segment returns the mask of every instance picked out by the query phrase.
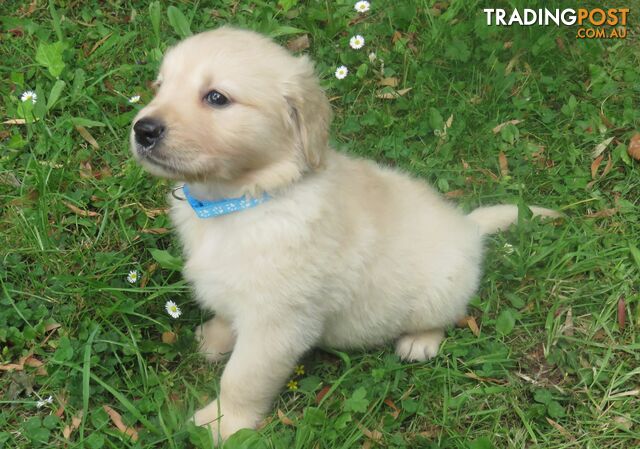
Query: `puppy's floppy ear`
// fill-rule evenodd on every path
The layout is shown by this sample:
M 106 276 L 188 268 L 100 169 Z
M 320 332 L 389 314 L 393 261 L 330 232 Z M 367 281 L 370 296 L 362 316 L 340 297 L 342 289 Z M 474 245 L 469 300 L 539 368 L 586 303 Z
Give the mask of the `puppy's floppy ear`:
M 289 120 L 296 134 L 296 142 L 309 168 L 316 169 L 322 165 L 328 144 L 329 127 L 331 119 L 331 106 L 315 75 L 312 62 L 305 55 L 297 59 L 301 69 L 293 79 L 289 80 L 286 98 L 289 108 Z

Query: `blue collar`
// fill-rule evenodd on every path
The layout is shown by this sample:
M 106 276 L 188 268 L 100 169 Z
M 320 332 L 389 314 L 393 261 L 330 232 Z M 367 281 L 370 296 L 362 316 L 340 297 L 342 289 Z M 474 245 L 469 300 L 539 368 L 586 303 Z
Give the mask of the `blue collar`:
M 260 198 L 252 198 L 243 196 L 235 198 L 225 198 L 213 201 L 207 200 L 201 200 L 197 199 L 191 195 L 188 185 L 186 183 L 182 188 L 186 199 L 199 218 L 208 218 L 225 215 L 251 208 L 252 208 L 267 201 L 272 198 L 265 192 Z

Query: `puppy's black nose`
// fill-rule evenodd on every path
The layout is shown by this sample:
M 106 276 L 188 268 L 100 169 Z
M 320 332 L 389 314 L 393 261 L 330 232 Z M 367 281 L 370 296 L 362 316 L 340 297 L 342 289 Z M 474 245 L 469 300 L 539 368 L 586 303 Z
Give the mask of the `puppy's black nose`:
M 136 142 L 146 149 L 149 149 L 155 145 L 164 135 L 165 128 L 162 122 L 157 119 L 149 117 L 145 117 L 136 122 L 133 127 Z

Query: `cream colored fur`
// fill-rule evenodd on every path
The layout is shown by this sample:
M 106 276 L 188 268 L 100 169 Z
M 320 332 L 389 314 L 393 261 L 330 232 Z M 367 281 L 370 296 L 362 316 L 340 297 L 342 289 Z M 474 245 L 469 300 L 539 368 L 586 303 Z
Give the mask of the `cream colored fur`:
M 137 116 L 163 119 L 167 127 L 166 135 L 155 150 L 158 163 L 136 154 L 133 136 L 131 145 L 140 162 L 156 175 L 189 182 L 193 195 L 204 200 L 269 192 L 273 199 L 252 209 L 209 219 L 198 219 L 186 201 L 171 200 L 171 215 L 185 251 L 184 275 L 195 289 L 195 295 L 202 308 L 215 312 L 215 317 L 198 330 L 202 351 L 213 362 L 231 352 L 220 383 L 220 397 L 194 414 L 196 424 L 210 424 L 216 440 L 243 428 L 254 428 L 265 415 L 302 355 L 317 344 L 343 349 L 371 347 L 395 340 L 400 358 L 420 362 L 436 355 L 446 327 L 465 315 L 466 305 L 477 288 L 481 272 L 483 234 L 508 225 L 518 217 L 516 206 L 479 209 L 466 217 L 423 182 L 400 172 L 335 152 L 326 144 L 331 110 L 306 57 L 294 57 L 268 39 L 251 32 L 224 28 L 189 38 L 169 51 L 160 70 L 158 96 Z M 213 87 L 229 96 L 231 105 L 215 109 L 201 100 Z M 535 214 L 549 215 L 553 212 L 536 208 Z

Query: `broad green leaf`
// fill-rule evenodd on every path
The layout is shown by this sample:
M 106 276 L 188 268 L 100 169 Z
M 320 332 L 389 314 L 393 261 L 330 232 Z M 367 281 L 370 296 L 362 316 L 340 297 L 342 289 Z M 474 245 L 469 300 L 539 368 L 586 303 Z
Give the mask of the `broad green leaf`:
M 93 432 L 89 437 L 85 439 L 84 446 L 90 449 L 99 449 L 103 447 L 105 442 L 104 436 L 97 432 Z
M 313 426 L 324 426 L 327 420 L 326 414 L 323 410 L 316 407 L 307 407 L 304 411 L 303 417 L 303 421 L 307 424 Z
M 547 410 L 549 415 L 553 418 L 561 418 L 565 416 L 566 414 L 564 409 L 561 404 L 556 401 L 552 401 L 547 404 Z
M 344 402 L 344 411 L 347 412 L 351 411 L 363 413 L 366 412 L 369 401 L 366 397 L 366 390 L 364 387 L 360 387 L 355 391 L 351 397 Z
M 152 26 L 156 40 L 156 45 L 159 45 L 160 41 L 160 31 L 161 9 L 162 7 L 158 1 L 152 1 L 149 6 L 149 15 Z
M 465 42 L 459 39 L 455 39 L 446 47 L 445 52 L 445 57 L 454 61 L 467 62 L 471 54 L 471 52 Z
M 429 119 L 428 119 L 430 127 L 434 130 L 440 130 L 443 128 L 444 124 L 444 120 L 440 112 L 435 108 L 431 107 L 429 110 Z
M 270 37 L 274 38 L 286 35 L 297 34 L 305 33 L 305 31 L 301 29 L 288 26 L 279 26 L 272 30 L 267 33 Z
M 183 266 L 183 262 L 181 258 L 174 256 L 167 251 L 153 248 L 149 249 L 152 256 L 163 268 L 170 269 L 176 271 L 180 271 Z
M 468 444 L 468 448 L 471 449 L 494 449 L 495 447 L 488 437 L 481 437 L 477 439 Z
M 184 38 L 191 35 L 190 25 L 187 19 L 181 11 L 177 7 L 173 6 L 169 6 L 167 10 L 168 19 L 170 24 L 176 33 L 182 38 Z
M 631 244 L 629 244 L 629 249 L 632 256 L 638 268 L 639 270 L 640 268 L 640 251 L 635 245 Z
M 510 309 L 506 309 L 501 312 L 496 321 L 496 328 L 497 332 L 503 335 L 508 335 L 513 329 L 515 325 L 515 317 L 513 311 Z
M 73 117 L 72 116 L 71 121 L 73 125 L 88 127 L 102 127 L 106 125 L 102 122 L 96 121 L 80 117 Z
M 553 399 L 552 395 L 550 391 L 546 389 L 537 389 L 534 394 L 534 400 L 537 402 L 544 404 L 549 404 Z
M 283 10 L 285 12 L 289 11 L 292 7 L 296 6 L 298 2 L 298 0 L 278 0 L 278 4 Z
M 71 94 L 74 98 L 78 96 L 84 87 L 86 78 L 86 74 L 84 70 L 80 68 L 77 68 L 74 74 L 73 82 Z
M 47 111 L 51 110 L 59 98 L 66 84 L 63 80 L 57 80 L 50 92 L 46 107 Z
M 256 430 L 248 429 L 242 429 L 235 433 L 225 441 L 224 448 L 227 449 L 266 449 L 267 447 L 264 441 Z
M 66 45 L 62 42 L 55 42 L 57 43 L 50 44 L 40 43 L 36 52 L 36 61 L 47 68 L 50 73 L 53 77 L 58 78 L 62 72 L 65 66 L 63 59 L 63 52 Z
M 53 358 L 56 361 L 63 361 L 70 360 L 73 355 L 73 348 L 70 341 L 68 337 L 62 336 L 59 341 L 58 347 L 55 352 Z

